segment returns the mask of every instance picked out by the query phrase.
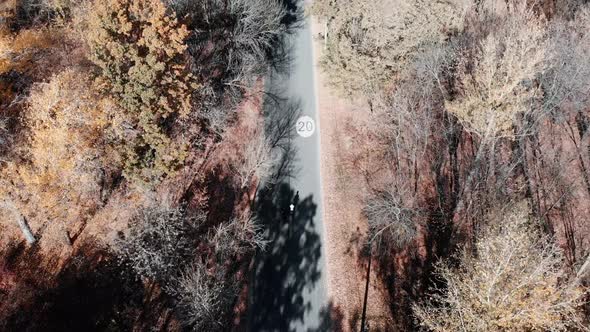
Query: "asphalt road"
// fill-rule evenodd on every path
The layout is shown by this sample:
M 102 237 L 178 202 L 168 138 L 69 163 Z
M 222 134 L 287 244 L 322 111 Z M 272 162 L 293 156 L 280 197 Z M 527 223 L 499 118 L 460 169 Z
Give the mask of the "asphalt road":
M 271 192 L 262 193 L 258 207 L 258 216 L 267 227 L 267 236 L 270 242 L 266 251 L 259 253 L 256 262 L 250 305 L 249 331 L 313 332 L 330 330 L 329 312 L 326 285 L 324 235 L 324 228 L 322 218 L 322 199 L 320 167 L 319 120 L 318 113 L 312 39 L 309 18 L 304 25 L 292 39 L 293 65 L 288 75 L 272 76 L 270 84 L 274 86 L 282 86 L 286 98 L 300 102 L 301 116 L 308 116 L 315 121 L 315 130 L 310 137 L 293 136 L 290 142 L 295 148 L 292 158 L 294 172 Z M 291 127 L 295 133 L 297 127 L 305 129 L 306 124 L 301 124 Z M 289 204 L 294 204 L 294 209 L 290 213 Z

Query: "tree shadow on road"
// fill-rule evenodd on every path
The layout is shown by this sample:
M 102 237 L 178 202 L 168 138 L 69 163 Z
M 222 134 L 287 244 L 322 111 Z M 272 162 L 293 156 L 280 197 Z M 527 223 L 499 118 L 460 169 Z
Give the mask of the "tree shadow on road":
M 306 332 L 342 332 L 344 329 L 344 315 L 343 311 L 340 306 L 336 305 L 331 301 L 327 306 L 323 307 L 320 312 L 320 318 L 319 325 L 315 328 L 309 328 Z
M 321 246 L 320 237 L 314 228 L 317 206 L 313 196 L 301 197 L 292 214 L 289 210 L 289 206 L 294 200 L 296 194 L 288 183 L 281 183 L 270 189 L 263 190 L 260 194 L 257 209 L 259 221 L 266 227 L 266 234 L 269 244 L 265 251 L 258 253 L 254 270 L 251 308 L 252 309 L 250 331 L 293 331 L 292 324 L 298 322 L 303 323 L 305 313 L 311 309 L 311 303 L 304 301 L 302 294 L 314 288 L 321 275 L 318 264 L 321 254 Z
M 300 175 L 298 152 L 293 143 L 297 118 L 302 114 L 302 101 L 288 97 L 285 75 L 289 75 L 291 67 L 283 71 L 275 69 L 269 78 L 264 102 L 265 134 L 272 151 L 275 162 L 270 176 L 259 191 L 252 208 L 256 213 L 260 225 L 264 228 L 268 246 L 264 251 L 257 252 L 252 271 L 250 286 L 249 315 L 248 331 L 276 331 L 287 332 L 294 331 L 296 326 L 317 326 L 321 328 L 331 325 L 332 309 L 324 306 L 317 317 L 307 317 L 315 304 L 305 294 L 313 291 L 320 280 L 321 274 L 320 260 L 322 252 L 320 234 L 315 230 L 318 213 L 318 203 L 313 195 L 299 197 L 298 191 L 290 185 L 291 180 Z M 299 0 L 282 0 L 289 10 L 294 12 L 302 8 Z M 290 211 L 290 204 L 294 204 L 294 211 Z

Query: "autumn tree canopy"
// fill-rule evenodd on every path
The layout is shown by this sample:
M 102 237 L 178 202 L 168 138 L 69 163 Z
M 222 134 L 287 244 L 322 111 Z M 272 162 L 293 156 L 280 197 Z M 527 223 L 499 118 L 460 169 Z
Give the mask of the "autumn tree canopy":
M 422 50 L 428 45 L 439 45 L 452 35 L 463 29 L 463 19 L 468 3 L 462 0 L 436 1 L 413 0 L 409 1 L 388 0 L 370 1 L 340 1 L 320 0 L 313 3 L 313 13 L 327 20 L 328 34 L 327 49 L 321 63 L 331 84 L 341 90 L 343 95 L 370 96 L 392 83 L 396 75 Z M 390 8 L 397 8 L 393 12 Z
M 571 328 L 582 327 L 582 319 L 578 309 L 584 303 L 585 289 L 574 280 L 570 279 L 565 269 L 563 253 L 551 239 L 541 234 L 530 218 L 526 204 L 519 204 L 499 219 L 497 223 L 491 224 L 476 241 L 474 250 L 464 249 L 459 256 L 459 266 L 455 267 L 450 261 L 440 263 L 436 268 L 437 274 L 445 285 L 444 289 L 435 289 L 426 303 L 422 305 L 415 305 L 414 310 L 419 324 L 433 331 L 567 331 Z
M 186 155 L 185 148 L 182 143 L 174 142 L 170 136 L 170 124 L 178 118 L 186 118 L 191 111 L 191 95 L 196 87 L 191 81 L 191 75 L 187 72 L 184 54 L 187 47 L 185 43 L 188 33 L 185 26 L 178 23 L 175 17 L 167 13 L 166 7 L 161 1 L 114 0 L 94 2 L 93 13 L 88 22 L 89 33 L 87 38 L 90 49 L 90 58 L 99 68 L 98 86 L 105 88 L 118 103 L 122 111 L 115 132 L 122 144 L 121 152 L 124 160 L 126 175 L 142 181 L 156 181 L 178 168 Z

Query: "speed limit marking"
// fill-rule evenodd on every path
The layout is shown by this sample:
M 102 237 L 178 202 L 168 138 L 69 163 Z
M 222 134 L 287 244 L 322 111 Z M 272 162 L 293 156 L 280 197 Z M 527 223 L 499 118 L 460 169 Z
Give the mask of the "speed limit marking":
M 302 116 L 297 120 L 296 125 L 296 130 L 298 135 L 305 138 L 312 136 L 315 131 L 315 122 L 311 117 L 307 116 Z

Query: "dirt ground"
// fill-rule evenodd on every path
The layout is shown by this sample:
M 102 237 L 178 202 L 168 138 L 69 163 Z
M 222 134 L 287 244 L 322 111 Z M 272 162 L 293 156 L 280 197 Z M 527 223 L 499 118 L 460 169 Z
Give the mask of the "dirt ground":
M 361 174 L 362 169 L 353 163 L 355 150 L 364 144 L 355 141 L 358 125 L 366 114 L 367 104 L 351 101 L 338 96 L 333 90 L 325 84 L 326 80 L 318 63 L 324 47 L 323 35 L 324 27 L 322 23 L 313 20 L 312 31 L 314 38 L 314 51 L 319 112 L 321 155 L 321 170 L 323 186 L 324 212 L 323 220 L 325 225 L 328 278 L 328 292 L 333 307 L 341 313 L 342 321 L 334 326 L 341 326 L 343 331 L 357 331 L 360 325 L 366 276 L 366 265 L 367 259 L 361 256 L 361 249 L 365 240 L 367 225 L 362 213 L 362 203 L 366 195 L 367 189 Z M 368 299 L 367 316 L 373 330 L 388 330 L 390 319 L 387 307 L 387 293 L 384 286 L 372 270 Z

